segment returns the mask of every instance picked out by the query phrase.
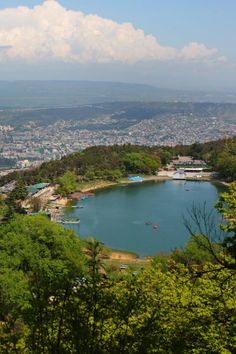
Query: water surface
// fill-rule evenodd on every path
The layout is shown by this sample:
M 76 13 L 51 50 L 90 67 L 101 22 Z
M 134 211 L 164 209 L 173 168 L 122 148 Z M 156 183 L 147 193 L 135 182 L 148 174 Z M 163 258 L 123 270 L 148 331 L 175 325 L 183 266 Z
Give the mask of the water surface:
M 127 186 L 111 188 L 96 192 L 94 196 L 78 203 L 85 207 L 82 209 L 71 209 L 66 211 L 66 216 L 74 218 L 78 216 L 81 220 L 80 225 L 70 225 L 83 239 L 91 235 L 97 239 L 105 243 L 109 247 L 137 252 L 141 256 L 156 254 L 162 252 L 168 252 L 177 247 L 183 247 L 190 238 L 183 222 L 183 215 L 187 215 L 187 209 L 191 208 L 193 204 L 202 205 L 205 201 L 208 209 L 213 208 L 218 197 L 224 188 L 210 182 L 170 181 L 166 181 L 131 184 Z M 146 225 L 147 220 L 157 225 L 157 229 L 153 229 L 152 225 Z

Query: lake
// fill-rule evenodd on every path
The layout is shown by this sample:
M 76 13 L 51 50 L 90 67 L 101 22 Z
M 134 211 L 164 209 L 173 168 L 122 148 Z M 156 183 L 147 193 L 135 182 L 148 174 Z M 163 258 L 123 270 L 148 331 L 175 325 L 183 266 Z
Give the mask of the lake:
M 137 253 L 141 256 L 153 255 L 163 252 L 168 252 L 177 247 L 183 247 L 189 239 L 189 235 L 184 225 L 183 219 L 183 215 L 187 215 L 187 209 L 191 209 L 192 205 L 201 205 L 205 202 L 208 209 L 212 209 L 219 196 L 219 193 L 226 189 L 218 184 L 207 182 L 177 181 L 168 180 L 164 181 L 138 183 L 101 190 L 96 192 L 94 196 L 82 201 L 77 202 L 84 208 L 74 208 L 66 209 L 65 217 L 70 217 L 74 218 L 79 217 L 81 221 L 80 225 L 70 225 L 83 239 L 91 235 L 108 246 L 115 249 L 132 251 Z M 148 222 L 152 223 L 147 225 Z

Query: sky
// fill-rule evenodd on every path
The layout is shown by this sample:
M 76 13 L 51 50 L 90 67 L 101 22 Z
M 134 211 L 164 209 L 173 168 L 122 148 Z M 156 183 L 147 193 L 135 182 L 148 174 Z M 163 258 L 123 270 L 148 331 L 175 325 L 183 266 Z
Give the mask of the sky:
M 236 7 L 236 0 L 69 0 L 40 0 L 0 0 L 0 80 L 69 80 L 114 81 L 149 84 L 164 88 L 227 91 L 236 91 L 236 47 L 235 43 L 236 23 L 235 19 Z

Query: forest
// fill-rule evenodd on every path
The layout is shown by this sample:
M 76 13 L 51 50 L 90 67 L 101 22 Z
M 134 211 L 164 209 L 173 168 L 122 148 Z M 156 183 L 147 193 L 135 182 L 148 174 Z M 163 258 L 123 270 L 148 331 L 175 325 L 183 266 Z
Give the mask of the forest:
M 212 170 L 218 172 L 219 178 L 229 182 L 236 180 L 236 138 L 225 138 L 225 139 L 202 144 L 196 143 L 189 145 L 181 145 L 173 147 L 168 147 L 158 146 L 152 147 L 133 145 L 128 145 L 96 146 L 88 148 L 80 152 L 67 155 L 58 160 L 51 161 L 43 163 L 40 167 L 28 171 L 20 172 L 14 172 L 5 176 L 0 178 L 0 186 L 5 184 L 13 180 L 23 179 L 26 185 L 41 182 L 55 182 L 68 171 L 75 173 L 79 179 L 86 180 L 100 179 L 117 180 L 121 177 L 131 174 L 153 174 L 161 167 L 165 167 L 170 161 L 174 157 L 178 155 L 189 155 L 196 159 L 201 159 L 205 160 Z
M 225 220 L 217 229 L 212 230 L 210 216 L 199 210 L 191 211 L 197 226 L 204 222 L 205 227 L 192 234 L 188 243 L 183 250 L 177 249 L 168 255 L 156 255 L 147 266 L 134 269 L 130 267 L 123 272 L 106 263 L 107 251 L 99 241 L 93 239 L 81 240 L 72 230 L 66 229 L 52 222 L 43 216 L 27 216 L 13 213 L 0 227 L 0 352 L 9 354 L 14 353 L 52 353 L 56 354 L 77 353 L 81 354 L 150 353 L 195 353 L 235 353 L 236 349 L 236 272 L 236 183 L 232 183 L 227 191 L 221 195 L 216 207 Z M 217 238 L 222 232 L 225 237 Z

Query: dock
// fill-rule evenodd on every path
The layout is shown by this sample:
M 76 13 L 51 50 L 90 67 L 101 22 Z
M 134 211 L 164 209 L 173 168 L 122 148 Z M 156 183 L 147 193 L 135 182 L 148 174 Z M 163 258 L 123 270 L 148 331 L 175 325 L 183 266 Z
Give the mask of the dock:
M 80 224 L 80 219 L 67 219 L 69 220 L 65 219 L 58 219 L 57 222 L 63 224 Z

